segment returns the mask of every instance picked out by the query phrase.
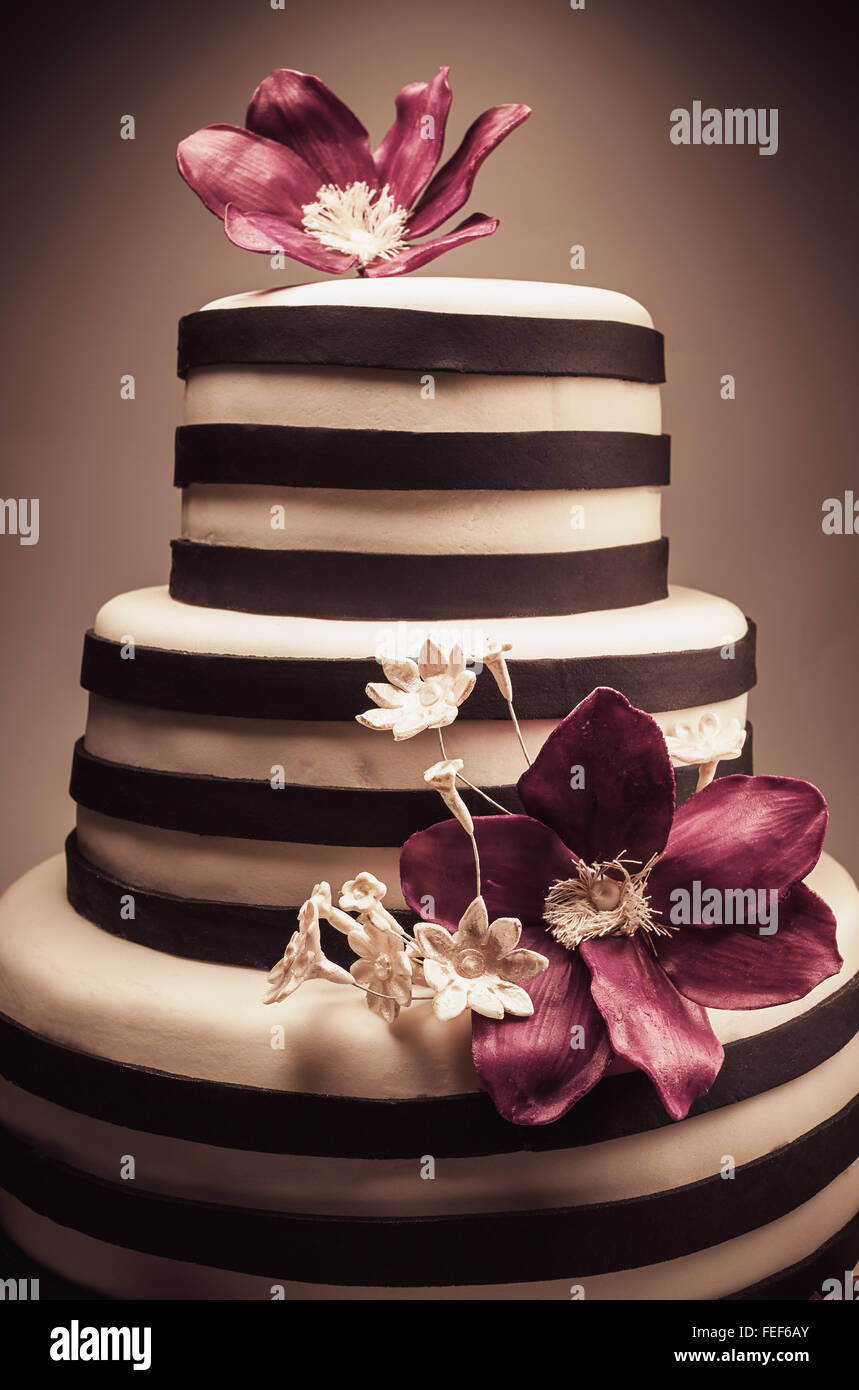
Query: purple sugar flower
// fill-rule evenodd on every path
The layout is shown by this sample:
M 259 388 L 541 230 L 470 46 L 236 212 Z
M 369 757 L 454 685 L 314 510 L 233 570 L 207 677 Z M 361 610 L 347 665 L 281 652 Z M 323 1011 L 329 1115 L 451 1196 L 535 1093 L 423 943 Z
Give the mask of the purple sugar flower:
M 247 111 L 246 128 L 220 124 L 201 129 L 178 144 L 177 161 L 182 176 L 210 210 L 223 220 L 229 239 L 241 248 L 271 255 L 278 250 L 315 269 L 339 274 L 355 268 L 364 276 L 402 275 L 469 240 L 493 233 L 499 220 L 476 212 L 446 234 L 415 244 L 415 239 L 435 230 L 467 202 L 478 168 L 497 145 L 531 113 L 527 105 L 511 104 L 490 108 L 474 120 L 455 153 L 434 173 L 441 155 L 451 96 L 446 66 L 429 82 L 410 83 L 396 95 L 396 119 L 377 149 L 371 153 L 368 132 L 353 113 L 318 77 L 287 69 L 276 69 L 256 88 Z
M 675 811 L 674 775 L 663 735 L 655 721 L 613 690 L 596 689 L 555 729 L 517 786 L 528 815 L 490 816 L 474 820 L 489 918 L 515 915 L 525 924 L 520 945 L 549 957 L 549 969 L 525 985 L 535 1006 L 532 1018 L 497 1021 L 473 1017 L 473 1062 L 502 1116 L 518 1124 L 542 1124 L 557 1119 L 598 1082 L 616 1056 L 648 1074 L 672 1118 L 684 1118 L 692 1102 L 710 1088 L 722 1065 L 723 1053 L 703 1007 L 734 1010 L 767 1007 L 800 998 L 840 968 L 833 913 L 802 881 L 819 859 L 828 816 L 821 792 L 805 781 L 769 776 L 726 776 L 712 783 Z M 450 820 L 413 835 L 402 849 L 401 874 L 405 899 L 416 913 L 429 895 L 435 902 L 434 920 L 452 931 L 474 893 L 472 847 L 459 824 Z M 777 903 L 777 930 L 762 932 L 759 924 L 712 925 L 702 901 L 734 900 L 751 889 Z M 679 928 L 671 922 L 681 901 L 691 904 L 692 918 Z

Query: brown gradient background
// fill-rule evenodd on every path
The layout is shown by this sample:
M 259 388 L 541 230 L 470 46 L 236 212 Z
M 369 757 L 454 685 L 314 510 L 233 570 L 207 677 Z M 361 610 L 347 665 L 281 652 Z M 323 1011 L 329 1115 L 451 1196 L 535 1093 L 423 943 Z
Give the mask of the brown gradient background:
M 274 12 L 266 0 L 149 1 L 136 5 L 40 6 L 12 40 L 6 66 L 5 439 L 0 495 L 41 498 L 41 540 L 34 548 L 1 536 L 4 817 L 0 842 L 0 886 L 59 847 L 72 821 L 67 782 L 72 742 L 82 730 L 86 703 L 78 685 L 81 638 L 99 605 L 116 592 L 165 581 L 179 504 L 171 485 L 172 431 L 180 416 L 181 390 L 174 374 L 176 319 L 215 296 L 316 276 L 298 265 L 287 276 L 232 245 L 173 169 L 176 140 L 207 122 L 241 122 L 253 86 L 276 65 L 317 72 L 358 111 L 376 144 L 389 124 L 398 87 L 451 63 L 454 95 L 448 150 L 480 109 L 516 99 L 533 105 L 535 114 L 483 168 L 470 207 L 501 216 L 500 232 L 427 268 L 430 273 L 569 281 L 613 287 L 644 301 L 668 341 L 665 428 L 673 434 L 674 482 L 664 506 L 673 580 L 726 595 L 758 619 L 760 682 L 752 703 L 758 769 L 808 777 L 824 788 L 834 814 L 827 846 L 855 870 L 856 577 L 859 537 L 821 535 L 821 501 L 859 482 L 854 466 L 856 288 L 851 260 L 857 222 L 850 58 L 838 11 L 824 6 L 588 0 L 585 12 L 571 11 L 567 0 L 293 4 Z M 772 158 L 738 147 L 674 147 L 668 140 L 669 112 L 698 98 L 706 105 L 780 108 L 779 152 Z M 736 375 L 737 401 L 720 401 L 719 376 Z M 122 372 L 136 375 L 137 401 L 118 398 Z M 586 247 L 586 272 L 569 271 L 568 247 Z M 119 140 L 120 116 L 136 117 L 136 141 Z

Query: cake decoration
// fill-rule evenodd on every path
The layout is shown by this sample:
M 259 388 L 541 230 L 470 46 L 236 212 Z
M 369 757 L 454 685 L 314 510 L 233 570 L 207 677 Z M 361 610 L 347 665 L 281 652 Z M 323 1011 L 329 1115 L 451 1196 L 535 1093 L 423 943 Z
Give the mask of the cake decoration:
M 701 713 L 695 722 L 677 721 L 674 726 L 674 733 L 666 736 L 666 742 L 674 764 L 685 765 L 700 765 L 696 790 L 701 790 L 713 780 L 720 760 L 734 760 L 740 758 L 748 734 L 736 717 L 732 718 L 723 725 L 718 712 L 711 710 Z
M 649 1075 L 671 1117 L 679 1120 L 716 1079 L 724 1057 L 703 1006 L 724 1009 L 758 1008 L 799 998 L 841 967 L 832 912 L 802 882 L 820 855 L 828 815 L 822 795 L 807 782 L 775 777 L 729 777 L 710 784 L 675 812 L 674 774 L 660 726 L 616 691 L 598 688 L 556 727 L 517 787 L 527 814 L 476 818 L 473 832 L 483 866 L 487 907 L 491 914 L 515 913 L 524 923 L 523 944 L 546 952 L 550 967 L 530 988 L 535 1013 L 527 1023 L 473 1024 L 474 1064 L 502 1116 L 516 1123 L 539 1124 L 557 1119 L 593 1087 L 616 1055 Z M 416 913 L 431 895 L 437 923 L 452 931 L 470 894 L 471 856 L 464 848 L 459 827 L 448 821 L 416 833 L 404 845 L 401 864 L 404 897 Z M 778 896 L 778 929 L 761 935 L 756 925 L 710 926 L 705 914 L 675 931 L 677 897 L 697 883 L 720 892 L 768 891 Z M 642 865 L 634 876 L 625 867 L 630 861 Z
M 390 683 L 366 686 L 379 708 L 357 718 L 369 727 L 388 727 L 402 739 L 436 727 L 442 758 L 423 772 L 454 818 L 412 835 L 402 849 L 401 876 L 404 899 L 421 920 L 411 936 L 382 906 L 385 886 L 366 871 L 342 888 L 340 907 L 359 911 L 358 929 L 320 897 L 312 899 L 363 959 L 350 973 L 368 990 L 368 1005 L 391 1023 L 413 1000 L 411 962 L 420 963 L 438 1020 L 473 1010 L 473 1062 L 502 1117 L 520 1125 L 556 1121 L 593 1088 L 617 1056 L 649 1076 L 671 1118 L 681 1119 L 714 1082 L 725 1057 L 704 1008 L 758 1008 L 799 998 L 841 968 L 832 913 L 802 882 L 820 856 L 828 813 L 822 795 L 808 783 L 784 778 L 734 776 L 712 783 L 719 757 L 739 757 L 745 736 L 736 719 L 723 726 L 714 710 L 667 738 L 654 719 L 611 688 L 598 688 L 559 723 L 531 763 L 515 715 L 506 641 L 484 638 L 479 658 L 425 639 L 417 661 L 388 659 L 382 665 Z M 457 716 L 456 696 L 477 683 L 468 660 L 490 672 L 507 706 L 529 766 L 516 787 L 527 815 L 510 812 L 464 777 L 464 759 L 448 757 L 442 732 Z M 696 748 L 707 758 L 694 797 L 678 809 L 672 757 L 689 764 Z M 458 781 L 485 797 L 500 814 L 475 819 L 459 793 Z M 701 905 L 731 894 L 732 913 L 715 916 Z M 279 962 L 266 1003 L 284 997 Z M 761 893 L 769 897 L 770 915 L 756 912 Z
M 420 925 L 415 928 L 415 936 L 424 956 L 423 967 L 427 983 L 434 991 L 433 1012 L 440 1021 L 456 1018 L 467 1008 L 489 1019 L 502 1019 L 505 1013 L 525 1018 L 533 1013 L 533 1003 L 521 984 L 534 978 L 548 968 L 549 962 L 541 953 L 527 949 L 518 949 L 523 924 L 514 918 L 500 918 L 490 923 L 484 899 L 479 895 L 469 903 L 453 934 L 437 924 Z
M 369 682 L 365 691 L 378 707 L 356 716 L 357 721 L 368 728 L 391 731 L 396 742 L 409 739 L 426 729 L 440 729 L 453 723 L 460 707 L 474 688 L 476 675 L 467 665 L 462 648 L 456 644 L 447 650 L 427 639 L 421 648 L 417 660 L 384 658 L 382 665 L 387 682 Z
M 181 175 L 210 211 L 222 219 L 227 236 L 237 247 L 271 256 L 280 253 L 324 272 L 340 275 L 353 269 L 361 276 L 375 277 L 404 274 L 473 239 L 493 234 L 499 219 L 475 212 L 449 232 L 417 243 L 415 239 L 435 231 L 466 203 L 479 167 L 498 144 L 531 114 L 524 104 L 499 105 L 483 112 L 470 126 L 456 152 L 438 169 L 452 96 L 445 65 L 430 82 L 411 82 L 395 97 L 396 119 L 377 149 L 371 153 L 368 133 L 353 112 L 316 76 L 289 69 L 276 69 L 258 85 L 251 99 L 244 128 L 221 123 L 201 129 L 179 143 L 176 158 Z
M 281 1002 L 308 980 L 316 978 L 328 980 L 335 983 L 350 983 L 350 976 L 343 968 L 328 960 L 322 948 L 319 925 L 319 902 L 312 896 L 302 906 L 299 912 L 299 927 L 289 940 L 282 959 L 273 967 L 268 976 L 269 989 L 264 999 L 265 1003 Z
M 533 1012 L 532 1001 L 520 983 L 532 979 L 549 967 L 546 957 L 531 949 L 517 949 L 523 924 L 509 916 L 490 923 L 484 899 L 478 894 L 468 905 L 453 934 L 436 924 L 418 925 L 412 937 L 382 905 L 386 886 L 365 870 L 343 886 L 336 906 L 328 883 L 318 883 L 299 911 L 299 926 L 290 939 L 283 956 L 269 972 L 264 1004 L 281 1003 L 310 978 L 354 985 L 365 993 L 367 1006 L 387 1023 L 395 1022 L 401 1009 L 419 998 L 432 998 L 434 1016 L 441 1021 L 453 1020 L 467 1008 L 488 1018 L 501 1019 L 506 1013 L 525 1018 Z M 321 917 L 347 936 L 349 945 L 358 958 L 347 971 L 326 958 L 318 929 Z

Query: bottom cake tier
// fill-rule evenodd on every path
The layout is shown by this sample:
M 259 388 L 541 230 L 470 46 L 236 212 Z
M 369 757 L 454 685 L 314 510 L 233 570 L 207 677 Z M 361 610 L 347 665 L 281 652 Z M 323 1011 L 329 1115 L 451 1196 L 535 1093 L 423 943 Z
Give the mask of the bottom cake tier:
M 718 1080 L 685 1121 L 670 1122 L 645 1076 L 617 1068 L 555 1125 L 526 1129 L 502 1121 L 479 1086 L 470 1061 L 468 1017 L 441 1025 L 426 1004 L 415 1004 L 390 1028 L 369 1012 L 358 994 L 315 980 L 274 1010 L 261 1007 L 263 976 L 257 971 L 176 958 L 105 933 L 78 915 L 66 901 L 63 859 L 60 855 L 28 873 L 0 901 L 0 1102 L 2 1185 L 0 1220 L 22 1265 L 0 1273 L 21 1279 L 40 1266 L 107 1299 L 630 1299 L 807 1298 L 828 1278 L 842 1278 L 859 1251 L 856 1081 L 859 1073 L 859 893 L 847 873 L 826 855 L 807 881 L 836 911 L 844 970 L 801 1001 L 764 1010 L 709 1013 L 727 1054 Z

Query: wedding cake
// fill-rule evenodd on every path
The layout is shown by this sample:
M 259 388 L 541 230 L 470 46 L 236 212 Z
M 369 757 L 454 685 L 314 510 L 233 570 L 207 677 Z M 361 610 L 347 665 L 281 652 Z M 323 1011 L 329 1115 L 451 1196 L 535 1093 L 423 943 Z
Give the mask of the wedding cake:
M 82 675 L 90 711 L 71 769 L 78 822 L 61 855 L 28 872 L 0 902 L 1 1223 L 22 1257 L 109 1299 L 546 1299 L 805 1298 L 856 1260 L 856 1111 L 859 894 L 845 870 L 820 851 L 827 815 L 819 791 L 789 778 L 754 777 L 746 698 L 755 681 L 755 625 L 731 602 L 669 584 L 659 501 L 669 478 L 669 438 L 661 432 L 662 339 L 643 306 L 621 294 L 569 285 L 387 274 L 384 256 L 365 275 L 219 299 L 179 323 L 179 368 L 186 394 L 174 465 L 183 511 L 168 584 L 108 600 L 85 637 Z M 730 894 L 751 895 L 751 917 L 723 915 Z

